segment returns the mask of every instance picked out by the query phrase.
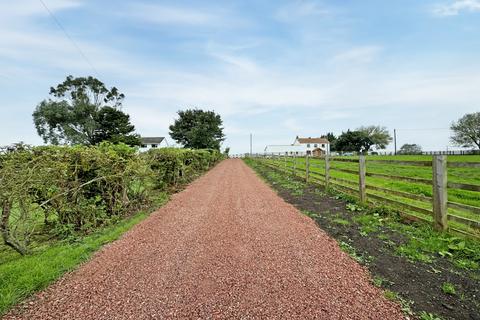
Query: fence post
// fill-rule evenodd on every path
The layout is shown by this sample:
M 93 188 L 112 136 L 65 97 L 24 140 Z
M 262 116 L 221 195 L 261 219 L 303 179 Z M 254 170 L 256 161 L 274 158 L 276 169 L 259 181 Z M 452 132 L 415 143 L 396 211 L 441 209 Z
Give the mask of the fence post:
M 296 154 L 294 154 L 293 169 L 293 174 L 295 177 L 296 173 L 296 165 L 297 163 Z
M 329 188 L 330 172 L 330 162 L 329 155 L 325 155 L 325 189 L 327 189 Z
M 443 231 L 448 228 L 447 213 L 447 203 L 448 199 L 447 190 L 447 157 L 443 155 L 434 155 L 432 164 L 433 172 L 433 205 L 434 227 L 437 230 Z
M 309 181 L 310 165 L 310 158 L 307 154 L 305 159 L 306 163 L 306 183 L 310 182 Z
M 366 203 L 366 159 L 365 155 L 360 155 L 359 158 L 359 194 L 360 202 L 362 203 Z

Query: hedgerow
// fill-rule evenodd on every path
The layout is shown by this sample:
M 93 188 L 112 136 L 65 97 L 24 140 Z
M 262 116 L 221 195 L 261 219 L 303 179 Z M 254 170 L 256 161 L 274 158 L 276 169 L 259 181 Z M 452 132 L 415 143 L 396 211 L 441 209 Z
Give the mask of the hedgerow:
M 31 147 L 22 144 L 0 150 L 0 230 L 5 244 L 22 254 L 27 254 L 32 240 L 42 236 L 49 237 L 64 238 L 80 234 L 86 234 L 98 228 L 115 222 L 129 214 L 150 205 L 158 191 L 170 190 L 188 182 L 208 169 L 222 158 L 222 154 L 215 150 L 155 149 L 145 153 L 140 153 L 135 149 L 122 144 L 103 143 L 96 147 L 78 146 L 53 146 Z

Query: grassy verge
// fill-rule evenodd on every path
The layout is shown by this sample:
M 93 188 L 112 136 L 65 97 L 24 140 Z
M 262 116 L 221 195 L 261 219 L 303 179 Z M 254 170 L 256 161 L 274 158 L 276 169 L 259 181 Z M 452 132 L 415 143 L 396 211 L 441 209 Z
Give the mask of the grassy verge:
M 121 221 L 115 225 L 111 225 L 82 238 L 77 239 L 73 242 L 62 241 L 46 246 L 36 248 L 32 254 L 27 256 L 21 256 L 11 250 L 5 250 L 0 251 L 0 261 L 4 261 L 0 266 L 0 315 L 4 314 L 9 308 L 36 292 L 43 289 L 66 273 L 74 269 L 81 263 L 88 260 L 92 255 L 95 252 L 103 246 L 117 239 L 134 226 L 150 215 L 146 212 L 139 212 L 133 216 Z M 164 193 L 159 196 L 156 206 L 162 206 L 168 199 L 168 195 Z

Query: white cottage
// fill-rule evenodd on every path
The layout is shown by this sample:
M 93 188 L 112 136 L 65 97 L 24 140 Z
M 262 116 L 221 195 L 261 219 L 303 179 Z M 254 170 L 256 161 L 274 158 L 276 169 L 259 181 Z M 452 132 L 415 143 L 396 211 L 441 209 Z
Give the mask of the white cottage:
M 321 156 L 326 154 L 330 154 L 330 144 L 328 140 L 324 138 L 314 138 L 310 137 L 306 138 L 301 138 L 297 136 L 293 144 L 295 146 L 302 146 L 304 150 L 305 154 L 315 156 Z
M 300 156 L 310 155 L 313 156 L 320 156 L 330 154 L 330 144 L 328 140 L 324 138 L 314 138 L 310 137 L 306 138 L 301 138 L 297 136 L 293 144 L 289 145 L 270 145 L 266 146 L 264 151 L 266 155 L 277 155 Z
M 168 143 L 164 137 L 141 137 L 141 145 L 140 150 L 143 151 L 147 151 L 150 149 L 166 147 L 168 147 Z

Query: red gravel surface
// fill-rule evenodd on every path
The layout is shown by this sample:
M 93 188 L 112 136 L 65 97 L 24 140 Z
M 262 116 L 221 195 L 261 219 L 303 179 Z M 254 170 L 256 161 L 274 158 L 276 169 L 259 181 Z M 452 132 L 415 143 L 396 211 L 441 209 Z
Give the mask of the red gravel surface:
M 282 200 L 241 161 L 232 159 L 224 161 L 173 198 L 170 202 L 130 231 L 121 239 L 106 247 L 85 264 L 7 315 L 5 319 L 269 319 L 401 319 L 402 315 L 398 306 L 384 298 L 381 291 L 372 285 L 366 270 L 340 250 L 336 242 L 330 238 L 310 219 Z

